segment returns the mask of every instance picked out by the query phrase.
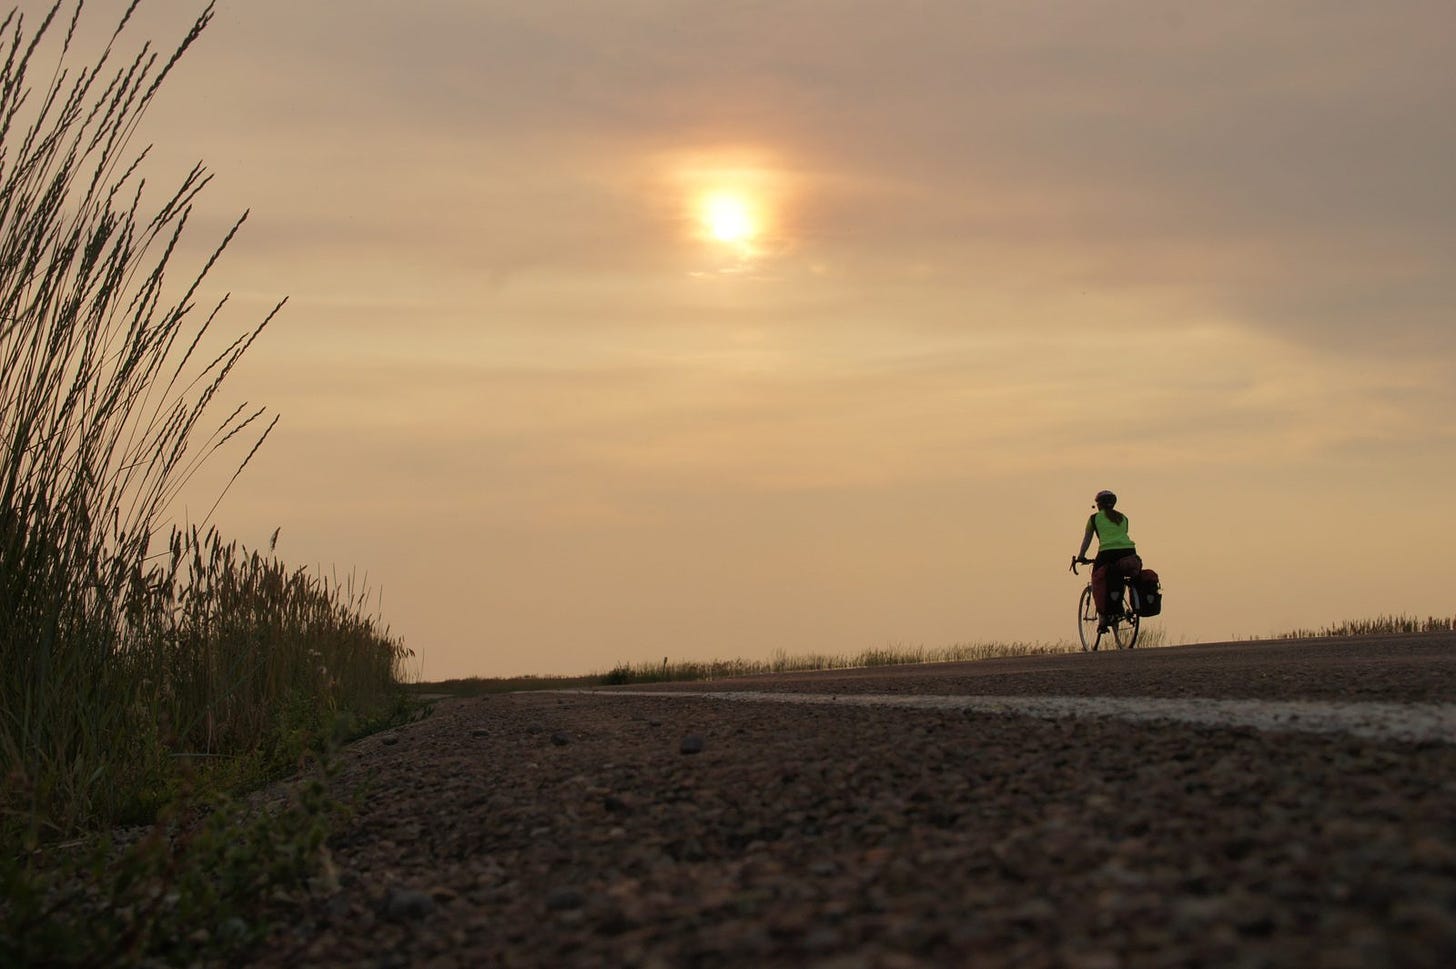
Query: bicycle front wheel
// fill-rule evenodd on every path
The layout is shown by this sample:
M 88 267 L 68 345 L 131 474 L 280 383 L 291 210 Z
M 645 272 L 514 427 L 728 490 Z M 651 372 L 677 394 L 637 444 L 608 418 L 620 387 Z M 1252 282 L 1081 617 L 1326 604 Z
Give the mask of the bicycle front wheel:
M 1100 637 L 1098 630 L 1099 618 L 1091 588 L 1089 584 L 1082 592 L 1079 602 L 1079 609 L 1078 627 L 1080 640 L 1083 652 L 1097 650 Z

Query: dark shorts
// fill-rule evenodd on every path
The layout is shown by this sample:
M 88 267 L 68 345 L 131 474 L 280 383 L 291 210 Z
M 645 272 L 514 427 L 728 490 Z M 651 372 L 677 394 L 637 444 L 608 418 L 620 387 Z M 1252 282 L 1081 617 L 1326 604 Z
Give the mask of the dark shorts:
M 1094 560 L 1094 567 L 1099 567 L 1113 563 L 1130 556 L 1136 556 L 1137 552 L 1135 548 L 1129 548 L 1125 549 L 1116 549 L 1105 551 L 1099 551 Z
M 1125 567 L 1119 567 L 1115 564 L 1130 558 L 1138 558 L 1137 563 L 1129 563 L 1136 567 L 1140 567 L 1141 561 L 1134 548 L 1099 551 L 1093 563 L 1092 584 L 1096 606 L 1099 613 L 1106 614 L 1115 611 L 1122 598 L 1124 587 Z

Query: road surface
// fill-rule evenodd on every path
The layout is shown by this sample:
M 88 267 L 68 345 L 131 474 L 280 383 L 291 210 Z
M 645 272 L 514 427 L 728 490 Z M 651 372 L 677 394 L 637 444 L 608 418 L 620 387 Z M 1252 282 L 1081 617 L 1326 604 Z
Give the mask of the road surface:
M 358 743 L 346 755 L 345 779 L 374 778 L 358 817 L 333 843 L 342 889 L 312 900 L 256 954 L 262 965 L 819 966 L 825 969 L 964 965 L 1104 969 L 1182 966 L 1448 967 L 1456 964 L 1456 746 L 1449 727 L 1456 708 L 1456 636 L 1434 634 L 1353 640 L 1234 644 L 779 676 L 560 695 L 524 694 L 446 701 L 424 722 Z

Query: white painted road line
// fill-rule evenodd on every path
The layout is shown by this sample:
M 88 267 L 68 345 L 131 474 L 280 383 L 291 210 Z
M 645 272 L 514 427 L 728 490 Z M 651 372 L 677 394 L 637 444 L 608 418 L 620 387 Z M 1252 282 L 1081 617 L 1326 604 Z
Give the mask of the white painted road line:
M 745 702 L 792 703 L 849 706 L 887 706 L 1029 716 L 1046 719 L 1073 717 L 1111 718 L 1139 722 L 1172 722 L 1217 727 L 1251 728 L 1264 731 L 1345 734 L 1372 739 L 1456 743 L 1456 703 L 1333 702 L 1197 698 L 860 694 L 832 694 L 765 692 L 665 692 L 612 690 L 608 691 L 573 691 L 599 696 L 686 697 Z

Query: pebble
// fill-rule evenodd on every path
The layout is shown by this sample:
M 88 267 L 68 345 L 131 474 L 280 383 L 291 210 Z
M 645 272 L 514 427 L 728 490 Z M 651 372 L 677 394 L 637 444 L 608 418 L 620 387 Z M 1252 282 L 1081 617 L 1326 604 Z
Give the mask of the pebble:
M 571 742 L 571 738 L 566 734 L 562 732 L 556 732 L 551 735 L 551 742 L 557 746 L 568 746 Z
M 682 739 L 679 751 L 683 754 L 696 754 L 703 751 L 705 744 L 701 736 L 694 734 L 689 734 Z
M 580 908 L 586 902 L 583 894 L 575 888 L 566 887 L 555 889 L 549 893 L 546 899 L 546 908 L 550 911 L 565 911 Z
M 394 887 L 389 890 L 381 907 L 381 913 L 384 917 L 401 921 L 412 921 L 430 914 L 436 909 L 436 903 L 428 893 L 408 888 Z

